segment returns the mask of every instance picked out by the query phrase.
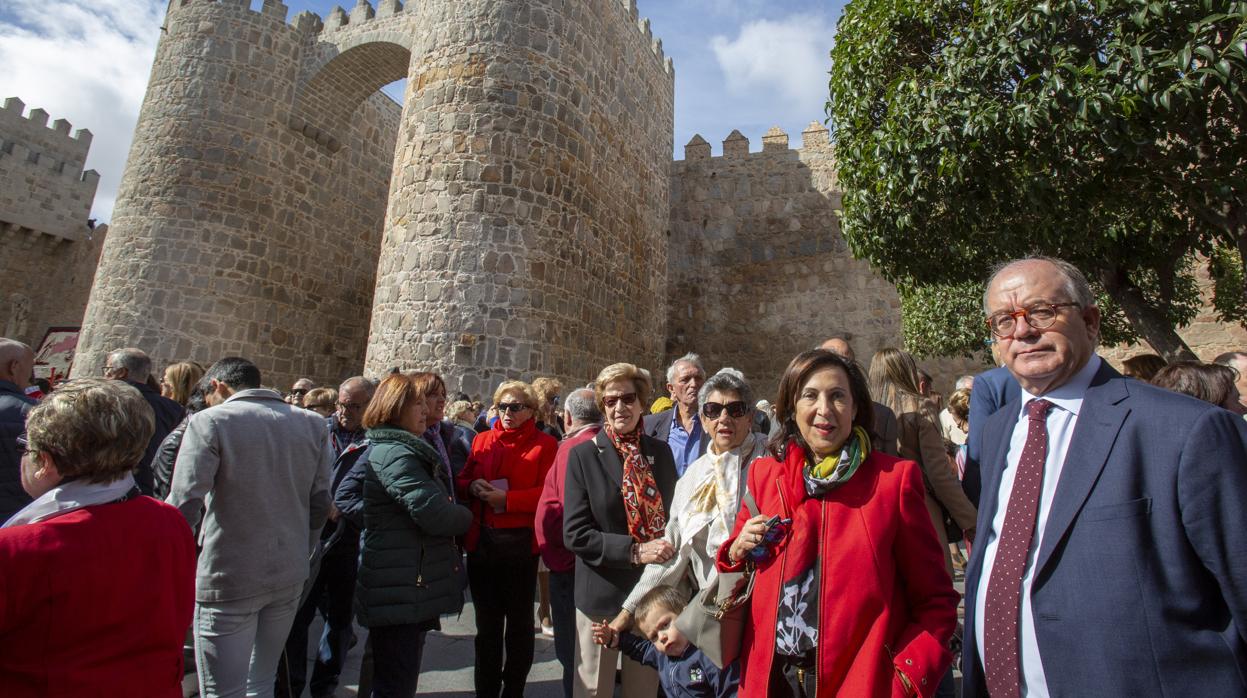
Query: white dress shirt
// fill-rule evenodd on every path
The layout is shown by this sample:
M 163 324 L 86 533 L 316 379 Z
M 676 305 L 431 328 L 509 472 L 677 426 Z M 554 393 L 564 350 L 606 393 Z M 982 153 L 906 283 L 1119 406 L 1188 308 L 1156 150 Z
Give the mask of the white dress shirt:
M 1037 553 L 1041 546 L 1046 525 L 1085 394 L 1101 364 L 1101 359 L 1093 354 L 1084 366 L 1066 383 L 1047 394 L 1038 396 L 1022 389 L 1021 404 L 1009 444 L 1005 469 L 1002 474 L 998 492 L 998 505 L 989 530 L 978 534 L 984 547 L 984 560 L 976 595 L 975 632 L 980 658 L 984 662 L 984 627 L 987 593 L 996 556 L 1000 532 L 1003 526 L 1018 466 L 1029 428 L 1026 405 L 1039 396 L 1055 405 L 1047 413 L 1046 421 L 1048 444 L 1036 522 L 1021 587 L 1019 629 L 1020 641 L 1021 695 L 1036 698 L 1047 698 L 1049 693 L 1038 647 L 1031 604 L 1031 587 Z

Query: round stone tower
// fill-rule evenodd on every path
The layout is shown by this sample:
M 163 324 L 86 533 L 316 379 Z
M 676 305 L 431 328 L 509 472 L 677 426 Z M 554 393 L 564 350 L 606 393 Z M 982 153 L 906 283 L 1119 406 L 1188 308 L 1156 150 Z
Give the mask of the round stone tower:
M 421 0 L 405 7 L 397 0 L 357 1 L 349 12 L 337 8 L 324 19 L 303 12 L 287 25 L 285 4 L 266 0 L 259 12 L 240 0 L 172 0 L 84 324 L 75 365 L 84 373 L 96 372 L 110 349 L 138 345 L 161 365 L 190 358 L 206 363 L 231 354 L 254 359 L 269 385 L 286 385 L 298 375 L 330 384 L 366 367 L 373 376 L 393 367 L 440 371 L 453 387 L 484 395 L 503 379 L 549 374 L 579 383 L 613 360 L 655 365 L 663 350 L 673 101 L 673 69 L 631 0 Z M 408 77 L 402 108 L 377 90 Z
M 257 13 L 244 3 L 174 0 L 170 5 L 86 315 L 75 365 L 80 373 L 97 373 L 108 350 L 135 345 L 151 353 L 158 367 L 189 358 L 207 363 L 228 355 L 244 355 L 259 364 L 268 385 L 286 385 L 299 374 L 329 380 L 358 369 L 363 356 L 399 107 L 381 94 L 351 107 L 357 121 L 341 134 L 303 133 L 291 127 L 292 109 L 305 78 L 303 65 L 321 29 L 320 20 L 308 14 L 287 25 L 285 5 L 271 0 Z
M 418 13 L 417 27 L 430 27 L 414 43 L 378 273 L 367 366 L 375 374 L 392 367 L 425 367 L 441 372 L 468 394 L 486 394 L 503 379 L 547 374 L 583 383 L 609 362 L 627 360 L 653 365 L 662 353 L 665 327 L 666 257 L 673 104 L 673 74 L 646 21 L 638 23 L 634 0 L 423 0 L 408 10 Z

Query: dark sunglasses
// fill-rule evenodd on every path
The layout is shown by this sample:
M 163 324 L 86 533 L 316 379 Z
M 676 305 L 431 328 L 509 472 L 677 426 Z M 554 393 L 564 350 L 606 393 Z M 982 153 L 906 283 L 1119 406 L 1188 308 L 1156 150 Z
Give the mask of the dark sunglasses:
M 620 395 L 605 396 L 603 399 L 604 406 L 608 408 L 614 408 L 620 401 L 625 405 L 632 405 L 636 403 L 638 395 L 634 392 L 633 392 Z
M 298 396 L 302 396 L 310 392 L 306 389 L 294 389 L 289 393 L 292 395 Z
M 748 410 L 746 403 L 742 401 L 733 401 L 725 405 L 717 402 L 707 402 L 702 405 L 701 413 L 706 418 L 712 420 L 718 419 L 725 409 L 731 418 L 739 418 L 744 416 Z
M 517 413 L 527 408 L 527 405 L 520 403 L 500 403 L 497 409 L 501 412 Z

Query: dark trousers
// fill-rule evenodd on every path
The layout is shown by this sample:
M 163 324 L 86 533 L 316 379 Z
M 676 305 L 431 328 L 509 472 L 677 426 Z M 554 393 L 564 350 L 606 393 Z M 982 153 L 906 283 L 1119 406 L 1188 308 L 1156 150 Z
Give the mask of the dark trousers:
M 571 698 L 575 671 L 576 625 L 574 598 L 574 580 L 574 570 L 566 572 L 549 572 L 551 621 L 554 629 L 554 641 L 556 656 L 563 668 L 563 685 L 565 698 Z
M 769 684 L 768 694 L 776 698 L 813 698 L 817 695 L 816 682 L 816 662 L 813 651 L 806 656 L 793 657 L 777 654 L 774 659 Z
M 373 657 L 372 698 L 412 698 L 416 693 L 428 623 L 372 627 L 369 632 Z
M 475 679 L 476 695 L 486 698 L 521 698 L 534 657 L 533 603 L 536 591 L 537 555 L 526 557 L 521 561 L 501 561 L 478 552 L 468 554 L 467 569 L 477 624 Z
M 308 629 L 318 610 L 326 620 L 312 673 L 310 688 L 313 698 L 333 695 L 338 682 L 345 658 L 354 642 L 352 623 L 353 612 L 352 605 L 355 588 L 358 556 L 352 548 L 341 552 L 333 551 L 321 560 L 319 572 L 295 617 L 278 670 L 276 696 L 298 698 L 302 694 L 306 682 Z

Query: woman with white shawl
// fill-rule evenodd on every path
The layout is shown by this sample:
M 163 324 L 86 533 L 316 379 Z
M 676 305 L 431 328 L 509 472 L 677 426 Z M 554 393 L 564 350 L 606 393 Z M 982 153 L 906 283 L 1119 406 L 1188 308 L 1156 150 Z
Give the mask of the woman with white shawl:
M 768 456 L 766 435 L 752 431 L 754 421 L 753 394 L 742 373 L 732 368 L 724 368 L 706 381 L 698 395 L 700 420 L 710 439 L 706 453 L 692 463 L 676 485 L 664 538 L 677 552 L 666 562 L 649 564 L 623 604 L 623 609 L 611 624 L 619 630 L 630 626 L 637 601 L 658 584 L 701 590 L 716 576 L 715 559 L 721 544 L 729 537 L 737 515 L 749 465 L 758 458 Z

